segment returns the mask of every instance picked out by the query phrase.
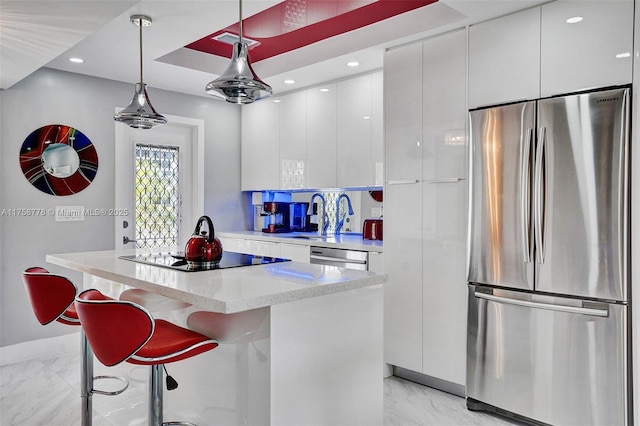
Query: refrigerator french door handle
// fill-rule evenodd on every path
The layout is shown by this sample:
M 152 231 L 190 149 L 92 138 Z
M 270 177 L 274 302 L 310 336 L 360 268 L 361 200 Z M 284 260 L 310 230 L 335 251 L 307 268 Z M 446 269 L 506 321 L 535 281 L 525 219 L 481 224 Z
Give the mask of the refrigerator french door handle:
M 475 291 L 474 296 L 478 298 L 500 303 L 515 305 L 538 309 L 549 310 L 567 313 L 603 317 L 608 317 L 608 309 L 603 309 L 580 307 L 571 306 L 529 301 L 509 298 Z
M 546 137 L 546 127 L 541 127 L 539 130 L 538 144 L 536 152 L 535 163 L 534 190 L 534 225 L 537 262 L 541 264 L 544 263 L 544 241 L 543 239 L 544 229 L 543 230 L 545 202 L 544 197 L 544 184 L 545 177 L 543 176 L 544 168 Z
M 521 187 L 521 223 L 523 258 L 524 263 L 531 263 L 531 245 L 529 239 L 531 199 L 530 194 L 530 151 L 533 129 L 531 128 L 527 128 L 523 148 L 520 153 Z

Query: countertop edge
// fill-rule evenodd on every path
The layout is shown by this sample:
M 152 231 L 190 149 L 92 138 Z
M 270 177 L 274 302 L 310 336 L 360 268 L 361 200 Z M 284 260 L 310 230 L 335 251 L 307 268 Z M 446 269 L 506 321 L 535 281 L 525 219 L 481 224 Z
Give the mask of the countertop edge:
M 311 298 L 383 284 L 387 281 L 387 274 L 379 274 L 369 273 L 365 276 L 341 283 L 289 290 L 277 294 L 263 295 L 237 300 L 226 301 L 199 295 L 176 288 L 144 280 L 122 273 L 109 271 L 104 268 L 95 267 L 69 258 L 72 253 L 48 254 L 45 258 L 46 262 L 115 282 L 128 286 L 142 289 L 216 312 L 227 314 L 234 313 Z M 94 253 L 106 254 L 111 253 L 117 254 L 112 251 L 103 251 Z M 150 268 L 161 268 L 153 265 L 144 265 Z

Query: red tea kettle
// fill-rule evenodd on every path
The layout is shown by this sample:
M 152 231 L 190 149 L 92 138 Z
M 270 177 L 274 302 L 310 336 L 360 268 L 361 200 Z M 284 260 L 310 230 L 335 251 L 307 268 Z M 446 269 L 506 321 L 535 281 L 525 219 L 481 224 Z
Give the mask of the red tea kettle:
M 212 221 L 208 216 L 201 216 L 198 220 L 193 234 L 185 246 L 185 259 L 188 263 L 195 264 L 217 264 L 222 257 L 223 252 L 222 245 L 219 239 L 215 237 L 215 233 Z M 202 222 L 207 222 L 208 228 L 210 235 L 207 236 L 207 231 L 201 231 Z

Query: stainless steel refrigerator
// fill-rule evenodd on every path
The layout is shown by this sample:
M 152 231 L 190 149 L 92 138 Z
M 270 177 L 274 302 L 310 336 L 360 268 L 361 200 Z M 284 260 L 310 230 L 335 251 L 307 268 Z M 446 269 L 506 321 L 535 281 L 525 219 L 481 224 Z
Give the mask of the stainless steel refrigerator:
M 470 410 L 492 410 L 503 414 L 555 425 L 622 425 L 631 423 L 629 267 L 629 180 L 630 88 L 614 88 L 470 111 L 470 207 L 468 265 L 467 406 Z

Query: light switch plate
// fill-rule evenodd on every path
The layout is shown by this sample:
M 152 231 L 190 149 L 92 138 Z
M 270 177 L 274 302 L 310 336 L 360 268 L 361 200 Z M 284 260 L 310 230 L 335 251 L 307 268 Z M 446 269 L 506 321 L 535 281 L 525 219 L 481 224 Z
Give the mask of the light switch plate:
M 55 211 L 55 218 L 56 222 L 84 221 L 84 206 L 56 206 Z

